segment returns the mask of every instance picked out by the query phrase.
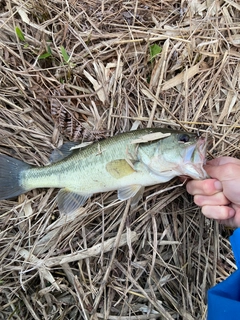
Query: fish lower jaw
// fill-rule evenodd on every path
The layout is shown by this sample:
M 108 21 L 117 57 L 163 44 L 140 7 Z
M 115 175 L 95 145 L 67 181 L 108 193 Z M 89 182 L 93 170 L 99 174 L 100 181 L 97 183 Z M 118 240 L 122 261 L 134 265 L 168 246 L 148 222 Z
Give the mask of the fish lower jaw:
M 185 164 L 184 170 L 181 170 L 181 174 L 178 175 L 185 176 L 190 177 L 190 178 L 198 180 L 202 180 L 207 178 L 208 176 L 206 172 L 203 168 L 202 164 L 197 165 L 191 164 L 190 166 L 186 166 Z

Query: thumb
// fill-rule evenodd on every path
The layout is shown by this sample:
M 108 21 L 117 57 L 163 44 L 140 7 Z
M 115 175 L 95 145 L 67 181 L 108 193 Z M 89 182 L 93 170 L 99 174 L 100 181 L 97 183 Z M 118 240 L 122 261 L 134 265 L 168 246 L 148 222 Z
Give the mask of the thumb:
M 213 159 L 209 161 L 207 161 L 207 165 L 218 166 L 219 166 L 229 163 L 240 165 L 240 160 L 232 157 L 228 157 L 226 156 L 224 157 L 220 157 Z
M 231 163 L 228 163 L 217 166 L 215 165 L 206 165 L 204 168 L 210 177 L 217 179 L 221 181 L 235 180 L 240 179 L 240 162 L 239 164 Z

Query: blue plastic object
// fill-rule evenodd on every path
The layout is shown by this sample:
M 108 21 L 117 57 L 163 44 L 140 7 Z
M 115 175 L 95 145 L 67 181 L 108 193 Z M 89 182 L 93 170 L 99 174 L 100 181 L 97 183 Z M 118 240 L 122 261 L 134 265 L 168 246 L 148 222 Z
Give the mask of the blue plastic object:
M 225 280 L 212 288 L 208 292 L 208 320 L 240 320 L 240 227 L 234 231 L 234 232 L 230 239 L 236 263 L 238 269 Z

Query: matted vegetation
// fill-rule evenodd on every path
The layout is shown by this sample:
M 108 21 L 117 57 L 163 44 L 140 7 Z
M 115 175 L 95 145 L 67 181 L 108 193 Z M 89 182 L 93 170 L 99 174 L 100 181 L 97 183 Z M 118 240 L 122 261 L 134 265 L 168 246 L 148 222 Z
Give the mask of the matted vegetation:
M 224 155 L 239 156 L 240 22 L 240 5 L 235 0 L 209 1 L 182 1 L 178 0 L 160 1 L 42 0 L 38 1 L 0 0 L 0 151 L 35 165 L 46 165 L 52 150 L 68 140 L 90 141 L 139 127 L 161 126 L 209 133 L 209 158 Z M 147 188 L 139 205 L 132 211 L 127 203 L 117 201 L 115 192 L 96 195 L 76 214 L 60 218 L 55 200 L 57 189 L 34 190 L 13 200 L 1 201 L 0 206 L 0 311 L 1 319 L 163 319 L 204 319 L 206 315 L 206 290 L 226 277 L 236 269 L 228 240 L 229 231 L 202 216 L 183 186 L 169 190 L 171 186 L 179 184 L 177 179 L 166 184 Z

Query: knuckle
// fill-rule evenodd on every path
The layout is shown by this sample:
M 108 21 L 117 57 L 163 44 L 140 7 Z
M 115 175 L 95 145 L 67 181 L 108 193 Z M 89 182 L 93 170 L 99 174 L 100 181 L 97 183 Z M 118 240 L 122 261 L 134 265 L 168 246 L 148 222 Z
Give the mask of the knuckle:
M 188 193 L 193 195 L 194 193 L 194 183 L 193 185 L 194 182 L 193 181 L 189 181 L 186 186 L 186 189 Z
M 213 218 L 212 215 L 212 211 L 209 210 L 209 206 L 203 206 L 201 210 L 204 216 L 206 216 L 208 218 Z
M 202 188 L 203 194 L 208 195 L 210 195 L 214 193 L 214 185 L 213 187 L 214 180 L 210 179 L 208 179 L 203 181 L 202 182 Z
M 202 197 L 199 195 L 195 195 L 194 198 L 194 203 L 199 206 L 202 206 L 203 204 Z

